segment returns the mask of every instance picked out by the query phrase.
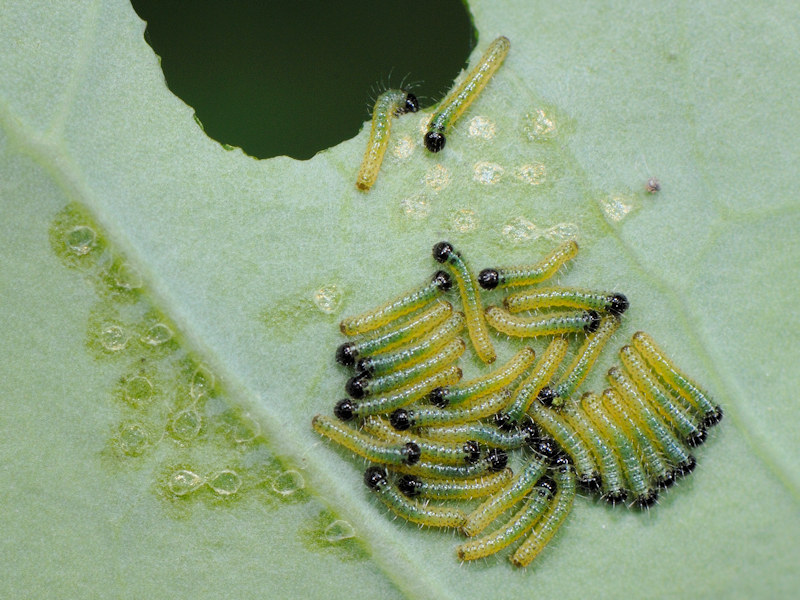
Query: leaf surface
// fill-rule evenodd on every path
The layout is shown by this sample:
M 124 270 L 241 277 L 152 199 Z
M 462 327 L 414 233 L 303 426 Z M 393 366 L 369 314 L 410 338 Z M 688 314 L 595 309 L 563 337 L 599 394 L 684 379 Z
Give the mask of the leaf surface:
M 796 427 L 800 323 L 795 310 L 798 282 L 800 213 L 792 178 L 798 159 L 798 15 L 791 6 L 708 4 L 675 8 L 616 2 L 603 7 L 578 3 L 533 8 L 526 2 L 471 2 L 480 41 L 472 62 L 489 41 L 502 33 L 513 41 L 507 62 L 451 133 L 445 152 L 429 156 L 419 144 L 426 112 L 397 119 L 390 150 L 375 188 L 365 196 L 353 186 L 368 130 L 308 161 L 255 160 L 206 138 L 187 106 L 169 92 L 140 22 L 127 2 L 97 0 L 59 5 L 10 2 L 0 18 L 0 163 L 2 334 L 5 351 L 0 364 L 3 555 L 9 568 L 0 585 L 3 595 L 76 596 L 404 597 L 784 597 L 797 586 L 799 460 Z M 517 572 L 504 559 L 459 566 L 453 535 L 423 531 L 390 519 L 363 487 L 359 466 L 318 440 L 309 427 L 312 414 L 330 411 L 345 378 L 332 362 L 340 316 L 361 311 L 421 281 L 433 267 L 429 247 L 448 238 L 476 264 L 523 263 L 544 253 L 565 235 L 577 234 L 582 250 L 564 283 L 624 290 L 633 303 L 615 346 L 639 328 L 649 332 L 720 401 L 727 417 L 697 454 L 701 467 L 646 515 L 579 501 L 566 528 L 530 569 Z M 102 349 L 104 326 L 131 318 L 132 307 L 144 310 L 137 318 L 170 324 L 177 334 L 169 353 L 149 349 L 140 330 L 122 353 Z M 93 224 L 108 264 L 89 269 L 50 240 L 60 221 L 76 215 Z M 206 483 L 184 503 L 165 498 L 165 479 L 184 465 L 199 470 Z M 199 385 L 203 367 L 217 376 L 199 410 L 203 425 L 195 435 L 179 398 Z M 119 390 L 138 373 L 150 374 L 163 398 L 144 411 Z M 151 423 L 158 430 L 136 456 L 119 454 L 120 429 L 133 421 Z M 229 499 L 210 486 L 224 467 L 239 471 L 244 487 Z M 114 278 L 124 263 L 143 285 L 131 293 Z M 280 476 L 297 472 L 305 485 L 288 499 Z M 648 196 L 642 187 L 650 175 L 662 180 L 662 192 Z M 235 436 L 243 424 L 261 430 L 256 441 Z M 337 541 L 341 522 L 352 525 L 357 537 Z M 332 305 L 314 296 L 322 289 L 333 298 Z M 597 372 L 589 386 L 603 385 Z

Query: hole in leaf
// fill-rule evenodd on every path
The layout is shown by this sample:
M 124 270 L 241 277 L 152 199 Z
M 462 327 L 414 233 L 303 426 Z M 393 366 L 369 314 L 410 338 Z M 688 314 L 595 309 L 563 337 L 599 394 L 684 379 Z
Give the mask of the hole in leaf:
M 145 38 L 159 56 L 169 89 L 194 109 L 207 134 L 221 143 L 239 147 L 257 159 L 283 155 L 305 160 L 322 150 L 354 136 L 371 116 L 372 104 L 382 90 L 410 81 L 422 107 L 441 99 L 465 64 L 476 40 L 470 16 L 461 0 L 415 5 L 354 0 L 332 3 L 298 1 L 277 3 L 254 0 L 230 2 L 201 2 L 149 0 L 131 0 L 135 10 L 147 23 Z

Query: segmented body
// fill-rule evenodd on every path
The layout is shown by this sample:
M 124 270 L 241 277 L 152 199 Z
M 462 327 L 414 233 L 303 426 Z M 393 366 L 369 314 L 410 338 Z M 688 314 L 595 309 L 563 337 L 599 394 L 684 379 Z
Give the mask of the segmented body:
M 377 178 L 389 140 L 393 118 L 407 112 L 416 112 L 418 108 L 418 103 L 415 96 L 403 90 L 390 89 L 381 94 L 376 101 L 373 111 L 370 136 L 356 181 L 357 188 L 363 191 L 368 191 L 374 184 Z
M 444 148 L 446 141 L 446 134 L 455 122 L 471 104 L 484 88 L 492 76 L 503 62 L 510 48 L 510 43 L 507 37 L 501 36 L 494 40 L 485 51 L 476 67 L 467 75 L 463 82 L 444 99 L 431 117 L 424 140 L 427 149 L 432 152 L 437 152 Z

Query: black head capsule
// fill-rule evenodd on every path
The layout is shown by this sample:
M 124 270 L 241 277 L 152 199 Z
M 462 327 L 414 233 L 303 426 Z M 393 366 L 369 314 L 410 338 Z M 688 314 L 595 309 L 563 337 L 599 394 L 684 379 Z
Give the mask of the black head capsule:
M 440 408 L 445 408 L 449 403 L 448 395 L 450 391 L 446 388 L 442 387 L 437 387 L 432 390 L 429 394 L 428 399 L 430 403 Z
M 597 311 L 593 310 L 586 311 L 588 321 L 586 325 L 583 330 L 588 334 L 594 333 L 599 327 L 601 320 L 601 316 Z
M 680 476 L 685 476 L 692 472 L 696 468 L 697 462 L 693 455 L 689 455 L 686 461 L 677 466 L 677 471 Z
M 398 479 L 397 486 L 401 493 L 408 497 L 414 497 L 419 495 L 422 487 L 422 482 L 416 477 L 412 475 L 404 475 Z
M 494 472 L 502 471 L 508 465 L 508 457 L 506 452 L 500 449 L 492 449 L 487 453 L 486 458 L 489 463 L 489 469 Z
M 356 364 L 356 368 L 357 372 L 365 374 L 372 377 L 374 364 L 370 357 L 363 357 L 358 360 Z
M 452 287 L 453 282 L 451 277 L 446 271 L 439 270 L 432 276 L 432 281 L 441 291 L 445 292 L 449 291 Z
M 649 490 L 649 491 L 635 499 L 635 504 L 641 509 L 646 509 L 656 504 L 658 498 L 658 494 L 657 490 Z
M 435 260 L 440 263 L 444 263 L 448 260 L 450 256 L 454 251 L 453 246 L 449 242 L 443 241 L 436 244 L 433 248 L 432 253 Z
M 382 484 L 388 482 L 388 475 L 386 471 L 383 467 L 375 466 L 369 466 L 364 473 L 364 482 L 367 487 L 372 490 L 376 490 Z
M 402 453 L 405 456 L 404 461 L 407 465 L 411 465 L 415 464 L 419 461 L 421 454 L 421 450 L 419 446 L 414 442 L 407 442 L 404 447 Z
M 611 491 L 601 496 L 601 498 L 611 505 L 616 505 L 616 504 L 624 502 L 627 497 L 626 491 L 620 489 Z
M 546 437 L 538 437 L 531 445 L 532 449 L 540 455 L 552 462 L 560 454 L 560 448 L 556 442 L 552 438 Z
M 539 392 L 537 396 L 537 400 L 545 407 L 551 407 L 558 396 L 555 390 L 549 386 L 544 386 Z
M 350 378 L 346 383 L 345 390 L 352 398 L 359 399 L 364 398 L 367 394 L 367 385 L 369 380 L 369 376 L 366 372 L 362 372 Z
M 689 435 L 686 441 L 690 447 L 696 447 L 703 444 L 707 438 L 707 431 L 703 428 L 701 428 Z
M 663 475 L 657 479 L 656 484 L 659 488 L 663 489 L 667 489 L 671 487 L 676 481 L 676 477 L 678 476 L 678 472 L 669 470 Z
M 512 420 L 508 416 L 508 415 L 502 412 L 497 412 L 493 417 L 494 424 L 500 429 L 504 431 L 510 431 L 514 428 L 514 424 Z
M 336 403 L 333 410 L 335 416 L 342 421 L 351 421 L 355 415 L 356 404 L 351 398 L 345 398 Z
M 480 458 L 480 446 L 476 440 L 467 440 L 462 447 L 462 448 L 465 453 L 465 461 L 471 464 L 477 462 Z
M 713 426 L 717 424 L 722 420 L 723 416 L 723 412 L 721 407 L 717 406 L 713 412 L 706 415 L 703 420 L 702 424 L 704 428 L 708 428 Z
M 572 463 L 571 459 L 568 454 L 562 450 L 561 451 L 560 447 L 554 458 L 552 462 L 555 468 L 562 469 L 568 467 Z
M 547 476 L 542 476 L 544 477 L 540 478 L 535 487 L 546 489 L 544 490 L 549 490 L 551 494 L 555 494 L 557 489 L 557 485 L 555 481 L 551 477 Z
M 411 427 L 413 418 L 413 412 L 402 409 L 396 409 L 390 416 L 390 424 L 395 430 L 402 431 L 408 430 Z
M 355 365 L 356 359 L 358 355 L 358 352 L 354 344 L 347 342 L 340 345 L 337 349 L 335 354 L 335 358 L 337 362 L 345 366 L 351 367 Z
M 445 147 L 446 141 L 445 135 L 443 133 L 434 131 L 428 131 L 424 137 L 424 142 L 425 146 L 430 152 L 435 153 L 439 152 Z
M 601 489 L 602 485 L 602 479 L 600 474 L 594 471 L 590 476 L 577 479 L 580 486 L 587 491 L 593 493 L 597 492 Z
M 490 290 L 495 289 L 499 282 L 499 274 L 497 270 L 493 269 L 484 269 L 479 274 L 477 279 L 479 284 L 483 289 Z
M 625 295 L 618 293 L 609 297 L 609 300 L 606 309 L 609 313 L 619 316 L 623 314 L 629 307 L 629 302 Z
M 540 434 L 539 428 L 531 418 L 527 417 L 520 426 L 521 431 L 525 437 L 526 444 L 531 444 L 535 442 L 538 438 Z
M 404 106 L 402 109 L 402 113 L 416 113 L 419 108 L 419 103 L 417 97 L 412 93 L 408 93 L 406 97 Z

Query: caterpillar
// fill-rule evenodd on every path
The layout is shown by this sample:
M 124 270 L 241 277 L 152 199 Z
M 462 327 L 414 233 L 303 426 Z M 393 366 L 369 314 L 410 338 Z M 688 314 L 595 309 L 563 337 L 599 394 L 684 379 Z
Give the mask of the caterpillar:
M 465 519 L 465 513 L 459 509 L 450 507 L 442 507 L 423 504 L 410 500 L 400 493 L 396 487 L 389 482 L 387 471 L 383 467 L 371 466 L 365 471 L 364 480 L 366 486 L 377 493 L 382 502 L 396 514 L 409 521 L 423 525 L 441 528 L 459 528 Z
M 673 390 L 685 398 L 703 414 L 703 422 L 704 427 L 710 427 L 718 423 L 722 418 L 723 412 L 720 406 L 714 404 L 709 395 L 676 367 L 665 355 L 648 334 L 641 331 L 634 333 L 632 341 L 633 345 L 641 354 L 650 365 L 664 380 Z
M 478 282 L 483 289 L 491 290 L 497 288 L 532 285 L 550 278 L 565 264 L 577 255 L 578 249 L 577 243 L 570 240 L 561 245 L 539 262 L 529 267 L 491 268 L 482 270 L 478 276 Z
M 603 400 L 610 417 L 626 432 L 637 448 L 643 464 L 649 476 L 649 480 L 659 487 L 666 489 L 675 482 L 676 472 L 672 470 L 662 456 L 656 444 L 650 438 L 644 429 L 631 413 L 627 411 L 623 403 L 621 392 L 617 386 L 612 384 L 616 394 L 604 394 Z
M 547 287 L 514 293 L 504 297 L 503 306 L 511 313 L 515 313 L 527 310 L 556 307 L 565 307 L 606 312 L 619 316 L 629 308 L 629 303 L 625 295 L 617 292 L 599 292 L 581 288 L 563 287 Z
M 417 112 L 419 105 L 416 96 L 403 90 L 391 89 L 380 94 L 376 101 L 373 111 L 370 136 L 356 181 L 356 187 L 363 191 L 369 191 L 376 181 L 388 143 L 393 117 L 410 112 Z
M 446 426 L 423 428 L 419 429 L 419 433 L 429 439 L 440 441 L 451 442 L 474 440 L 480 443 L 491 447 L 509 450 L 520 448 L 533 442 L 539 431 L 529 418 L 518 427 L 511 427 L 504 429 L 485 423 L 477 422 Z
M 608 379 L 612 386 L 618 393 L 624 405 L 624 412 L 635 419 L 640 425 L 643 432 L 648 438 L 676 469 L 678 474 L 683 475 L 687 474 L 693 470 L 696 464 L 694 457 L 686 451 L 681 443 L 650 408 L 647 402 L 636 387 L 634 381 L 623 371 L 615 366 L 608 370 Z
M 478 357 L 485 363 L 492 363 L 496 358 L 496 354 L 488 334 L 479 291 L 475 281 L 466 263 L 449 242 L 440 242 L 433 247 L 434 260 L 447 266 L 456 280 L 466 316 L 468 333 Z
M 555 338 L 550 343 L 530 376 L 522 382 L 516 391 L 509 409 L 497 418 L 501 424 L 518 422 L 527 411 L 531 404 L 553 376 L 556 370 L 562 362 L 568 347 L 567 341 L 563 338 Z
M 604 405 L 603 400 L 595 394 L 590 393 L 583 396 L 581 400 L 581 406 L 592 421 L 613 444 L 613 448 L 618 457 L 634 500 L 639 507 L 644 508 L 652 506 L 657 501 L 658 492 L 649 485 L 648 479 L 634 444 L 625 432 L 609 414 Z M 604 390 L 603 397 L 617 394 L 611 390 Z
M 600 432 L 579 406 L 570 405 L 563 412 L 563 417 L 589 446 L 599 468 L 602 493 L 601 497 L 607 502 L 614 505 L 623 502 L 627 496 L 622 468 L 616 453 L 608 440 Z M 587 395 L 592 396 L 591 391 Z
M 604 317 L 595 331 L 587 337 L 566 372 L 555 385 L 551 386 L 552 394 L 544 394 L 540 393 L 539 398 L 543 404 L 558 407 L 563 406 L 567 399 L 572 396 L 583 381 L 596 361 L 602 349 L 620 325 L 619 317 L 613 314 Z
M 464 315 L 460 312 L 456 312 L 440 326 L 419 339 L 415 343 L 403 346 L 393 351 L 360 358 L 356 364 L 356 370 L 367 373 L 371 376 L 379 376 L 413 365 L 435 353 L 455 338 L 461 331 L 465 325 Z
M 554 411 L 546 408 L 537 402 L 532 402 L 528 410 L 528 414 L 539 427 L 543 431 L 550 435 L 571 458 L 578 476 L 579 481 L 587 490 L 595 490 L 600 488 L 601 482 L 601 476 L 593 457 L 585 441 L 579 436 L 574 428 L 567 421 Z
M 393 465 L 394 470 L 404 474 L 443 479 L 472 479 L 488 473 L 499 472 L 505 469 L 508 463 L 508 456 L 505 451 L 498 449 L 491 449 L 476 462 L 460 465 L 433 462 L 420 460 L 412 465 L 405 463 Z
M 447 132 L 485 87 L 489 80 L 503 62 L 510 48 L 510 41 L 502 35 L 492 42 L 482 56 L 479 62 L 467 76 L 461 84 L 446 97 L 432 115 L 428 125 L 428 130 L 424 137 L 425 147 L 431 152 L 440 152 L 445 146 Z
M 443 408 L 447 406 L 461 403 L 468 399 L 485 395 L 501 389 L 512 382 L 529 368 L 535 359 L 535 351 L 529 347 L 523 347 L 503 366 L 481 377 L 471 380 L 461 382 L 453 386 L 436 388 L 429 394 L 429 401 L 436 406 Z
M 365 372 L 358 373 L 347 381 L 345 388 L 348 394 L 355 399 L 360 399 L 368 396 L 380 394 L 418 380 L 428 374 L 441 370 L 458 359 L 464 351 L 466 346 L 464 341 L 460 338 L 456 338 L 443 347 L 438 353 L 402 370 L 389 373 L 373 379 Z
M 691 416 L 684 409 L 657 380 L 651 373 L 637 351 L 632 346 L 623 346 L 620 350 L 620 357 L 625 368 L 651 405 L 655 407 L 661 417 L 692 447 L 702 444 L 707 438 L 707 430 Z
M 471 540 L 458 546 L 457 555 L 460 560 L 474 560 L 494 554 L 513 543 L 528 532 L 549 506 L 556 490 L 556 483 L 549 477 L 544 477 L 537 482 L 524 506 L 504 525 L 491 534 L 480 538 Z
M 412 291 L 397 297 L 373 310 L 342 320 L 340 324 L 341 332 L 348 336 L 352 336 L 374 330 L 393 321 L 402 316 L 418 310 L 431 303 L 444 292 L 448 292 L 452 285 L 449 275 L 443 271 L 437 271 L 428 283 Z
M 390 324 L 371 333 L 367 336 L 359 338 L 351 342 L 345 342 L 337 348 L 335 356 L 337 362 L 345 366 L 354 366 L 359 357 L 387 351 L 409 342 L 427 333 L 442 324 L 453 312 L 452 304 L 446 301 L 435 303 L 430 307 L 419 314 L 397 324 Z
M 462 443 L 445 442 L 427 439 L 421 436 L 415 436 L 405 433 L 400 433 L 395 430 L 383 419 L 372 417 L 364 421 L 362 428 L 365 433 L 372 434 L 379 438 L 392 443 L 405 444 L 412 442 L 420 448 L 420 460 L 435 460 L 445 463 L 451 463 L 456 464 L 477 462 L 480 458 L 480 446 L 476 440 L 467 440 Z
M 321 415 L 316 415 L 312 420 L 312 426 L 317 433 L 337 443 L 372 462 L 397 465 L 403 463 L 412 465 L 418 462 L 421 454 L 419 446 L 412 442 L 401 444 L 393 444 L 375 439 L 356 430 L 350 428 Z
M 427 427 L 439 425 L 452 425 L 471 422 L 490 416 L 500 411 L 507 406 L 511 395 L 510 391 L 505 388 L 493 394 L 479 398 L 472 402 L 449 408 L 424 407 L 409 409 L 400 408 L 394 411 L 390 417 L 391 425 L 396 429 L 402 431 L 410 428 Z
M 511 482 L 488 498 L 473 511 L 469 513 L 461 528 L 463 533 L 468 536 L 475 536 L 485 529 L 492 521 L 526 495 L 545 473 L 551 458 L 537 454 L 533 454 L 528 461 L 523 469 Z
M 442 370 L 434 373 L 424 379 L 413 382 L 403 387 L 393 390 L 386 395 L 357 400 L 346 398 L 339 401 L 334 407 L 334 415 L 342 421 L 349 421 L 357 417 L 389 413 L 400 407 L 411 403 L 425 396 L 434 388 L 452 384 L 460 380 L 462 376 L 462 370 L 454 364 Z
M 513 475 L 511 469 L 505 468 L 499 471 L 487 473 L 470 479 L 444 479 L 422 478 L 412 475 L 404 475 L 398 479 L 397 484 L 399 490 L 407 496 L 412 497 L 420 496 L 433 499 L 475 499 L 490 495 L 508 483 Z
M 574 472 L 569 465 L 561 465 L 555 472 L 556 494 L 546 513 L 534 527 L 532 533 L 514 553 L 510 560 L 515 567 L 524 567 L 530 564 L 549 542 L 561 526 L 570 512 L 576 495 L 575 478 Z
M 514 315 L 497 306 L 487 306 L 485 313 L 485 320 L 491 327 L 504 334 L 515 337 L 530 337 L 560 335 L 571 333 L 593 333 L 599 325 L 601 317 L 595 310 L 553 313 L 530 317 Z

